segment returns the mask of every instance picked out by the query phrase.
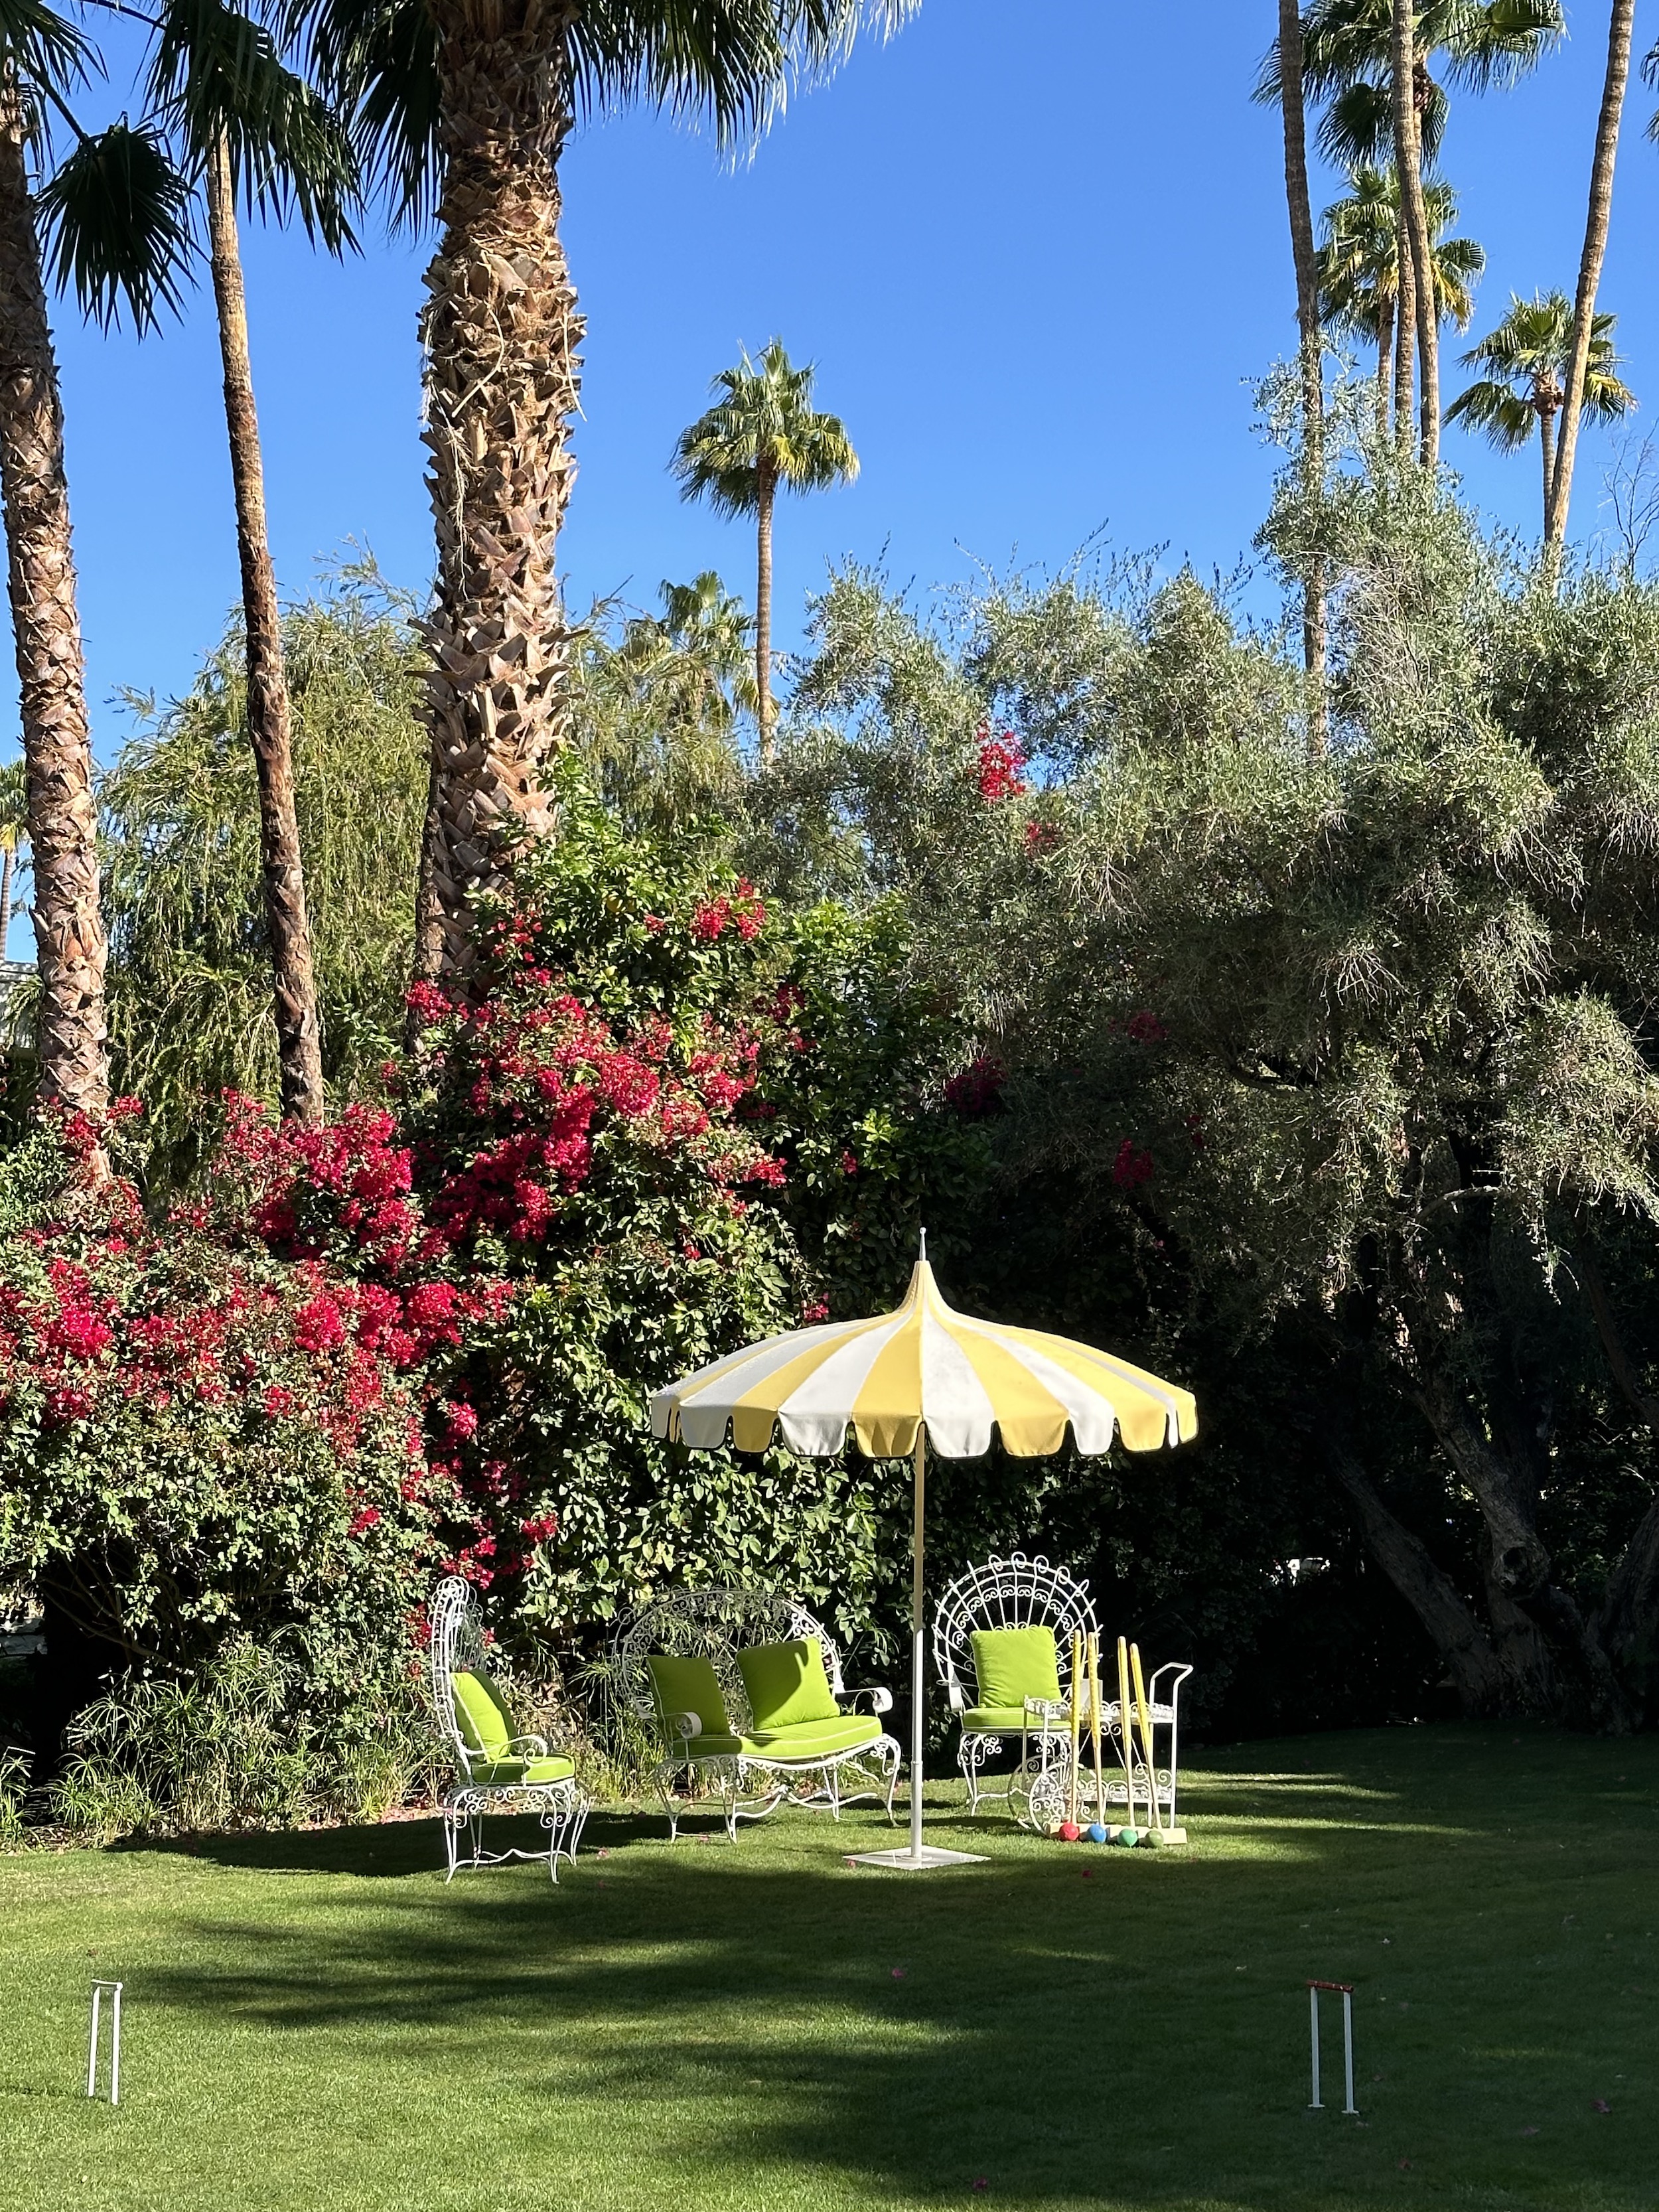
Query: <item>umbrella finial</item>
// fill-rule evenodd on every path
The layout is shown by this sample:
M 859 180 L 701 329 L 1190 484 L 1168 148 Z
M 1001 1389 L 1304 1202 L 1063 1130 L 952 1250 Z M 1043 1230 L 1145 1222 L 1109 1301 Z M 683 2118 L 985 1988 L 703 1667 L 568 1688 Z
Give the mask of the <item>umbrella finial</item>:
M 920 1260 L 925 1263 L 927 1260 L 927 1233 L 926 1228 L 922 1227 L 920 1231 Z

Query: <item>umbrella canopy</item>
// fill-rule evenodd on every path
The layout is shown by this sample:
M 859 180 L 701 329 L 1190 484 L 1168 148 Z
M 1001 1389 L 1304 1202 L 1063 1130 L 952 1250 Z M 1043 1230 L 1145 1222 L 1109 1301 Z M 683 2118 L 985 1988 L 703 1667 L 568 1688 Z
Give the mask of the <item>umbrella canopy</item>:
M 1101 1455 L 1119 1437 L 1130 1450 L 1153 1449 L 1191 1438 L 1198 1425 L 1194 1395 L 1121 1359 L 1073 1340 L 1034 1330 L 994 1324 L 959 1314 L 946 1303 L 925 1259 L 915 1267 L 905 1301 L 895 1312 L 874 1319 L 817 1326 L 769 1338 L 703 1367 L 652 1397 L 649 1408 L 655 1434 L 698 1448 L 763 1451 L 777 1431 L 790 1449 L 809 1456 L 832 1456 L 842 1450 L 850 1428 L 860 1449 L 871 1457 L 911 1457 L 921 1428 L 937 1455 L 952 1458 L 982 1455 L 998 1433 L 1006 1451 L 1022 1456 L 1052 1455 L 1063 1448 L 1068 1428 L 1080 1453 Z
M 1022 1457 L 1057 1454 L 1069 1436 L 1080 1453 L 1103 1454 L 1118 1437 L 1132 1451 L 1177 1444 L 1197 1433 L 1194 1395 L 1126 1362 L 1065 1337 L 976 1320 L 955 1311 L 943 1298 L 925 1256 L 925 1245 L 902 1306 L 874 1320 L 822 1325 L 766 1339 L 691 1373 L 649 1400 L 653 1433 L 696 1449 L 764 1451 L 778 1432 L 791 1449 L 807 1456 L 838 1455 L 851 1435 L 869 1457 L 910 1457 L 915 1469 L 912 1611 L 911 1843 L 908 1850 L 862 1855 L 868 1862 L 911 1868 L 951 1863 L 967 1856 L 923 1847 L 921 1831 L 924 1683 L 923 1577 L 926 1447 L 947 1458 L 981 1456 L 998 1436 L 1007 1452 Z

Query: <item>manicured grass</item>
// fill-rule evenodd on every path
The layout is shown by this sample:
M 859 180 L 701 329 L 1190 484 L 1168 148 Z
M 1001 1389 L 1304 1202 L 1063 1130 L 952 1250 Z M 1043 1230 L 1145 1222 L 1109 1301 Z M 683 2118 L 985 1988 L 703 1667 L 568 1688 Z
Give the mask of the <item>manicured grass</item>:
M 1203 1758 L 1186 1807 L 1195 1844 L 1185 1856 L 1067 1848 L 955 1819 L 941 1784 L 936 1839 L 988 1851 L 985 1866 L 909 1878 L 847 1869 L 842 1852 L 887 1837 L 884 1823 L 784 1815 L 740 1838 L 666 1845 L 654 1820 L 597 1818 L 581 1864 L 554 1889 L 534 1867 L 441 1881 L 429 1825 L 0 1860 L 0 2198 L 11 2212 L 111 2208 L 436 2212 L 819 2212 L 977 2204 L 1304 2212 L 1439 2201 L 1552 2212 L 1659 2205 L 1659 1742 L 1607 1743 L 1496 1729 L 1441 1729 L 1304 1739 Z M 1361 2123 L 1306 2111 L 1308 1976 L 1355 1981 Z M 124 1977 L 129 2000 L 123 2106 L 83 2100 L 86 1987 L 93 1972 Z M 1340 2039 L 1331 2033 L 1326 2081 L 1340 2104 Z

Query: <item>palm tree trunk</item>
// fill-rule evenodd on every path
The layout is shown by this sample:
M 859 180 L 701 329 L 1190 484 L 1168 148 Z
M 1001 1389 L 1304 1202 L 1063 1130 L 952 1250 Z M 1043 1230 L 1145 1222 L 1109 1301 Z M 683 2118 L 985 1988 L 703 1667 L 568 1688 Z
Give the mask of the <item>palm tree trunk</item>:
M 44 1098 L 100 1122 L 109 1103 L 104 980 L 107 945 L 101 918 L 91 752 L 64 453 L 62 409 L 27 169 L 23 115 L 15 82 L 0 89 L 0 483 L 8 548 L 9 591 L 19 677 L 30 835 L 35 873 L 34 920 L 40 981 L 40 1091 Z
M 1546 518 L 1546 557 L 1552 568 L 1557 567 L 1565 533 L 1597 294 L 1608 237 L 1617 146 L 1630 67 L 1635 0 L 1612 0 L 1607 60 L 1593 158 L 1586 228 L 1576 298 L 1573 350 L 1567 379 L 1560 433 Z
M 757 562 L 756 646 L 757 693 L 760 755 L 763 766 L 769 766 L 773 757 L 773 708 L 771 691 L 771 623 L 773 575 L 773 519 L 776 483 L 764 467 L 759 473 L 757 504 Z
M 1387 440 L 1389 424 L 1389 402 L 1393 362 L 1394 314 L 1392 303 L 1386 303 L 1379 314 L 1377 331 L 1378 362 L 1376 376 L 1376 434 L 1380 443 Z
M 225 410 L 234 494 L 246 637 L 247 720 L 258 778 L 264 905 L 273 974 L 283 1116 L 307 1125 L 321 1121 L 325 1109 L 319 1024 L 295 797 L 289 698 L 285 679 L 279 607 L 268 540 L 262 457 L 253 389 L 232 171 L 227 143 L 220 135 L 209 155 L 207 181 L 210 252 L 222 363 Z
M 1322 490 L 1324 482 L 1322 346 L 1317 264 L 1307 169 L 1300 0 L 1279 0 L 1279 66 L 1285 184 L 1296 280 L 1303 410 L 1303 458 L 1304 479 L 1310 489 Z M 1310 684 L 1309 745 L 1314 754 L 1323 754 L 1328 742 L 1328 710 L 1326 699 L 1327 623 L 1325 563 L 1316 551 L 1304 581 L 1304 662 Z
M 7 958 L 6 950 L 12 911 L 15 846 L 9 844 L 3 849 L 3 860 L 0 862 L 0 963 Z
M 418 910 L 441 917 L 419 948 L 421 972 L 469 977 L 475 965 L 472 898 L 480 891 L 507 891 L 514 856 L 554 826 L 540 776 L 548 753 L 568 736 L 570 643 L 555 566 L 556 546 L 574 471 L 567 449 L 568 423 L 577 405 L 580 320 L 559 233 L 558 157 L 573 118 L 562 47 L 574 0 L 428 0 L 438 42 L 445 175 L 439 249 L 425 276 L 429 295 L 422 319 L 431 489 L 439 554 L 434 607 L 424 628 L 433 654 L 425 710 L 434 746 L 438 833 L 429 842 Z
M 1547 532 L 1555 478 L 1556 456 L 1553 410 L 1540 408 L 1539 414 L 1543 483 L 1543 507 L 1544 530 Z
M 1437 462 L 1439 414 L 1437 326 L 1427 219 L 1422 189 L 1419 126 L 1418 117 L 1418 58 L 1415 48 L 1415 0 L 1392 0 L 1392 66 L 1395 153 L 1403 232 L 1400 276 L 1401 352 L 1405 352 L 1405 332 L 1409 313 L 1417 341 L 1420 401 L 1420 456 L 1425 466 Z M 1396 412 L 1396 434 L 1404 447 L 1412 434 L 1409 401 L 1403 422 Z M 1407 308 L 1407 286 L 1408 269 L 1412 297 Z
M 1409 452 L 1415 408 L 1414 349 L 1416 325 L 1416 293 L 1407 219 L 1402 207 L 1400 217 L 1396 252 L 1397 270 L 1395 324 L 1394 384 L 1394 428 L 1396 445 L 1402 453 Z

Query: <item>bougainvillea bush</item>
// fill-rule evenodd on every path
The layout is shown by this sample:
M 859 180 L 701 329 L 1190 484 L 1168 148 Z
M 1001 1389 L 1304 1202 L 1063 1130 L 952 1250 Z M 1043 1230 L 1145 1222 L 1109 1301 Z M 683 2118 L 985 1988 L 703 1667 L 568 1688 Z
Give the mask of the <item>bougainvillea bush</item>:
M 617 1615 L 670 1583 L 776 1582 L 830 1607 L 846 1629 L 866 1618 L 889 1475 L 858 1463 L 693 1455 L 650 1438 L 646 1401 L 660 1383 L 744 1341 L 897 1292 L 908 1270 L 924 1192 L 979 1139 L 925 1085 L 932 1015 L 907 998 L 883 926 L 826 912 L 781 918 L 741 878 L 710 882 L 705 860 L 624 834 L 568 770 L 561 788 L 562 836 L 520 866 L 514 904 L 487 914 L 481 970 L 465 995 L 416 986 L 422 1039 L 392 1114 L 361 1110 L 326 1133 L 234 1123 L 220 1176 L 243 1176 L 242 1209 L 278 1255 L 356 1271 L 362 1297 L 383 1301 L 392 1358 L 418 1357 L 428 1395 L 426 1433 L 434 1474 L 460 1516 L 447 1561 L 484 1591 L 498 1630 L 591 1647 Z
M 43 1601 L 60 1698 L 71 1707 L 106 1674 L 201 1674 L 238 1638 L 281 1652 L 295 1685 L 294 1723 L 346 1737 L 376 1727 L 388 1704 L 407 1704 L 416 1604 L 440 1549 L 447 1499 L 422 1452 L 420 1389 L 388 1347 L 374 1292 L 319 1258 L 286 1262 L 204 1203 L 175 1206 L 161 1223 L 147 1219 L 130 1184 L 93 1173 L 90 1133 L 72 1124 L 39 1129 L 0 1166 L 0 1580 L 33 1588 Z

